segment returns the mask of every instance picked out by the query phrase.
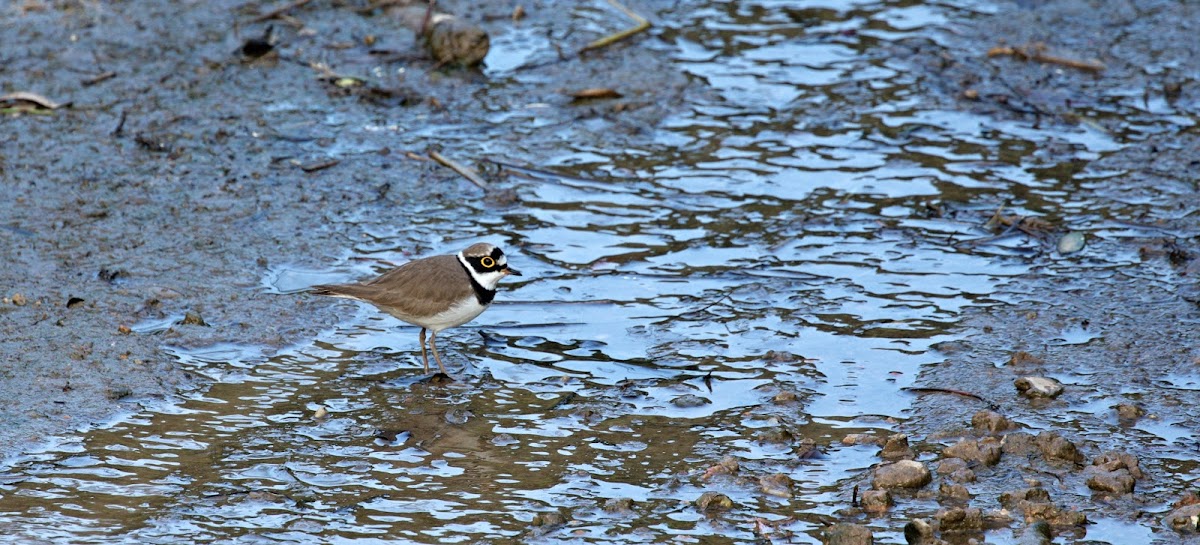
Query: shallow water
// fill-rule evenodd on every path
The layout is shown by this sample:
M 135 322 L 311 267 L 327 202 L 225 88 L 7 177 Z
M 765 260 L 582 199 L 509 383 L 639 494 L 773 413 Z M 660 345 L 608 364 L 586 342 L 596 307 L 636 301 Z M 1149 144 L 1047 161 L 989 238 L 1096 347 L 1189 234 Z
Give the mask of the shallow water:
M 607 125 L 538 126 L 538 109 L 493 113 L 498 130 L 513 122 L 534 142 L 517 149 L 471 141 L 482 152 L 531 157 L 551 172 L 515 170 L 521 204 L 508 209 L 456 202 L 413 206 L 414 226 L 371 214 L 339 216 L 358 241 L 328 271 L 276 265 L 258 295 L 286 301 L 307 284 L 366 276 L 387 267 L 360 257 L 399 263 L 416 256 L 455 252 L 480 237 L 501 244 L 524 276 L 505 282 L 493 308 L 467 326 L 442 333 L 439 345 L 456 382 L 438 386 L 421 377 L 416 329 L 344 301 L 345 322 L 284 350 L 232 345 L 170 350 L 183 366 L 214 381 L 210 387 L 169 400 L 129 399 L 128 414 L 12 461 L 0 479 L 0 520 L 9 540 L 83 543 L 276 542 L 318 543 L 455 542 L 539 536 L 538 513 L 563 513 L 569 524 L 549 529 L 547 540 L 653 542 L 719 533 L 734 541 L 753 542 L 755 517 L 774 523 L 796 543 L 816 543 L 826 520 L 849 504 L 848 486 L 877 460 L 874 447 L 841 445 L 848 433 L 889 434 L 913 399 L 904 391 L 925 365 L 943 361 L 932 345 L 957 338 L 956 322 L 966 306 L 991 304 L 1034 265 L 1029 256 L 1054 252 L 1045 242 L 1018 235 L 976 245 L 966 242 L 991 236 L 984 224 L 1014 186 L 1028 197 L 1013 212 L 1081 211 L 1089 202 L 1067 202 L 1059 179 L 1033 177 L 1027 168 L 1039 143 L 1050 140 L 1092 157 L 1119 147 L 1111 136 L 1086 127 L 1035 127 L 954 111 L 918 110 L 916 77 L 886 52 L 887 43 L 916 36 L 937 41 L 941 24 L 970 14 L 971 4 L 687 3 L 656 13 L 663 49 L 692 80 L 681 105 L 640 149 L 614 150 L 582 137 Z M 483 104 L 499 103 L 505 82 L 531 77 L 519 68 L 553 52 L 542 34 L 526 27 L 496 38 Z M 466 130 L 435 123 L 411 133 L 343 112 L 326 120 L 345 154 L 373 149 L 371 138 L 457 143 Z M 704 491 L 722 491 L 736 506 L 723 518 L 706 517 L 691 504 Z M 1052 269 L 1115 267 L 1137 257 L 1085 253 Z M 795 482 L 790 499 L 762 494 L 755 479 L 780 472 Z M 730 454 L 743 461 L 741 477 L 700 478 L 706 469 Z M 1141 536 L 1146 528 L 1108 520 L 1093 530 Z M 1164 423 L 1145 430 L 1170 444 L 1187 433 Z M 877 522 L 877 539 L 900 543 L 899 523 Z M 1067 327 L 1060 343 L 1089 343 L 1095 333 Z M 568 18 L 577 26 L 602 17 L 582 6 Z M 801 458 L 800 437 L 816 441 L 820 454 Z M 605 509 L 606 501 L 631 498 L 632 508 Z M 136 331 L 150 335 L 170 324 L 146 323 Z M 1116 222 L 1091 236 L 1121 236 Z M 932 214 L 934 203 L 950 203 L 954 214 Z M 1102 216 L 1119 220 L 1135 211 L 1106 210 Z M 991 541 L 1012 539 L 1008 529 L 987 534 Z M 795 392 L 795 402 L 772 401 L 779 392 Z

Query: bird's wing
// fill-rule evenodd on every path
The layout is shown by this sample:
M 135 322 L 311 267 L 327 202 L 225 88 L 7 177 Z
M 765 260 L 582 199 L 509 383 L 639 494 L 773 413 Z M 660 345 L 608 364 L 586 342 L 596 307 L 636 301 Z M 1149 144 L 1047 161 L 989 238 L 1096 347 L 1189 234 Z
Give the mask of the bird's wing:
M 368 302 L 399 318 L 430 316 L 473 295 L 469 277 L 453 255 L 443 255 L 405 264 L 365 283 L 313 286 L 313 293 L 350 298 Z M 421 297 L 405 295 L 420 291 Z

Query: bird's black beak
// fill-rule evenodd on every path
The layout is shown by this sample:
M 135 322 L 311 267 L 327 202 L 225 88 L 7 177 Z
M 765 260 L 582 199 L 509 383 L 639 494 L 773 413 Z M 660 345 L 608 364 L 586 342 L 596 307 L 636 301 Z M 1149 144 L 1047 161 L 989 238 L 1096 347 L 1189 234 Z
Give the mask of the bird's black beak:
M 522 275 L 518 270 L 505 266 L 503 270 L 506 274 L 514 276 L 522 276 Z

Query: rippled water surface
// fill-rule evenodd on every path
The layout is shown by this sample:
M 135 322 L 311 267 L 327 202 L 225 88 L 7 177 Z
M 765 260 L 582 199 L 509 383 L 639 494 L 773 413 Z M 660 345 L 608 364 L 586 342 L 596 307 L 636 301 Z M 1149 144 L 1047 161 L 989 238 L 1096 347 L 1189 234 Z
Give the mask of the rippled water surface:
M 923 365 L 943 360 L 930 346 L 955 337 L 954 325 L 964 307 L 990 303 L 996 289 L 1030 270 L 1029 254 L 1054 251 L 1040 241 L 1017 235 L 973 246 L 970 241 L 991 236 L 984 223 L 1014 184 L 1023 187 L 1031 207 L 1062 196 L 1056 180 L 1032 177 L 1023 151 L 1013 160 L 995 160 L 1006 149 L 1028 150 L 1049 137 L 1089 157 L 1117 147 L 1110 137 L 1086 126 L 1041 128 L 978 118 L 960 111 L 916 110 L 915 76 L 887 53 L 886 44 L 904 38 L 938 39 L 938 26 L 970 14 L 971 5 L 852 2 L 685 3 L 654 14 L 661 41 L 650 41 L 689 75 L 682 102 L 642 149 L 615 150 L 581 136 L 593 127 L 538 128 L 536 108 L 507 113 L 483 96 L 498 130 L 559 131 L 566 139 L 532 170 L 510 170 L 522 204 L 510 208 L 480 207 L 473 215 L 440 203 L 412 210 L 416 223 L 400 225 L 392 218 L 345 215 L 356 241 L 329 271 L 276 266 L 259 295 L 286 301 L 307 284 L 365 276 L 419 255 L 456 252 L 485 232 L 525 275 L 505 282 L 493 308 L 469 325 L 442 333 L 439 346 L 456 381 L 443 386 L 421 376 L 416 330 L 354 303 L 340 302 L 346 321 L 312 340 L 281 350 L 233 345 L 171 350 L 182 365 L 213 380 L 212 386 L 171 400 L 130 400 L 127 415 L 14 461 L 0 478 L 0 520 L 10 541 L 46 540 L 76 543 L 285 542 L 315 543 L 456 542 L 539 536 L 547 513 L 562 513 L 570 522 L 545 538 L 598 542 L 657 542 L 716 533 L 752 542 L 756 516 L 799 543 L 815 543 L 825 520 L 849 504 L 850 479 L 877 461 L 874 448 L 842 445 L 849 433 L 887 434 L 906 413 L 910 386 Z M 488 75 L 496 95 L 553 50 L 539 29 L 519 28 L 497 37 Z M 735 503 L 731 516 L 709 519 L 691 504 L 704 491 L 722 491 Z M 426 130 L 389 137 L 452 145 L 465 135 L 435 123 Z M 376 119 L 340 119 L 344 140 L 389 130 Z M 792 498 L 763 494 L 756 478 L 781 473 L 794 481 Z M 701 477 L 727 454 L 743 460 L 741 477 Z M 611 14 L 594 5 L 575 8 L 568 20 L 581 27 Z M 902 543 L 896 523 L 878 527 L 877 539 Z M 512 157 L 524 155 L 494 142 L 475 146 Z M 1082 331 L 1063 331 L 1063 342 L 1087 342 Z M 946 201 L 958 204 L 954 214 L 934 213 Z M 800 438 L 816 442 L 813 455 Z

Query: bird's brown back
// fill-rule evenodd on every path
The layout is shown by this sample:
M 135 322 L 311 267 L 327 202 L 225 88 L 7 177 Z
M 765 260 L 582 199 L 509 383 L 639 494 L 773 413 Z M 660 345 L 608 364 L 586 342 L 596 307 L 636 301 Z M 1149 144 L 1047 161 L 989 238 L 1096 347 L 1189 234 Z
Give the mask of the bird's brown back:
M 321 285 L 312 287 L 315 294 L 347 297 L 368 302 L 400 319 L 425 317 L 433 315 L 474 295 L 469 276 L 454 255 L 442 255 L 410 262 L 364 283 Z

